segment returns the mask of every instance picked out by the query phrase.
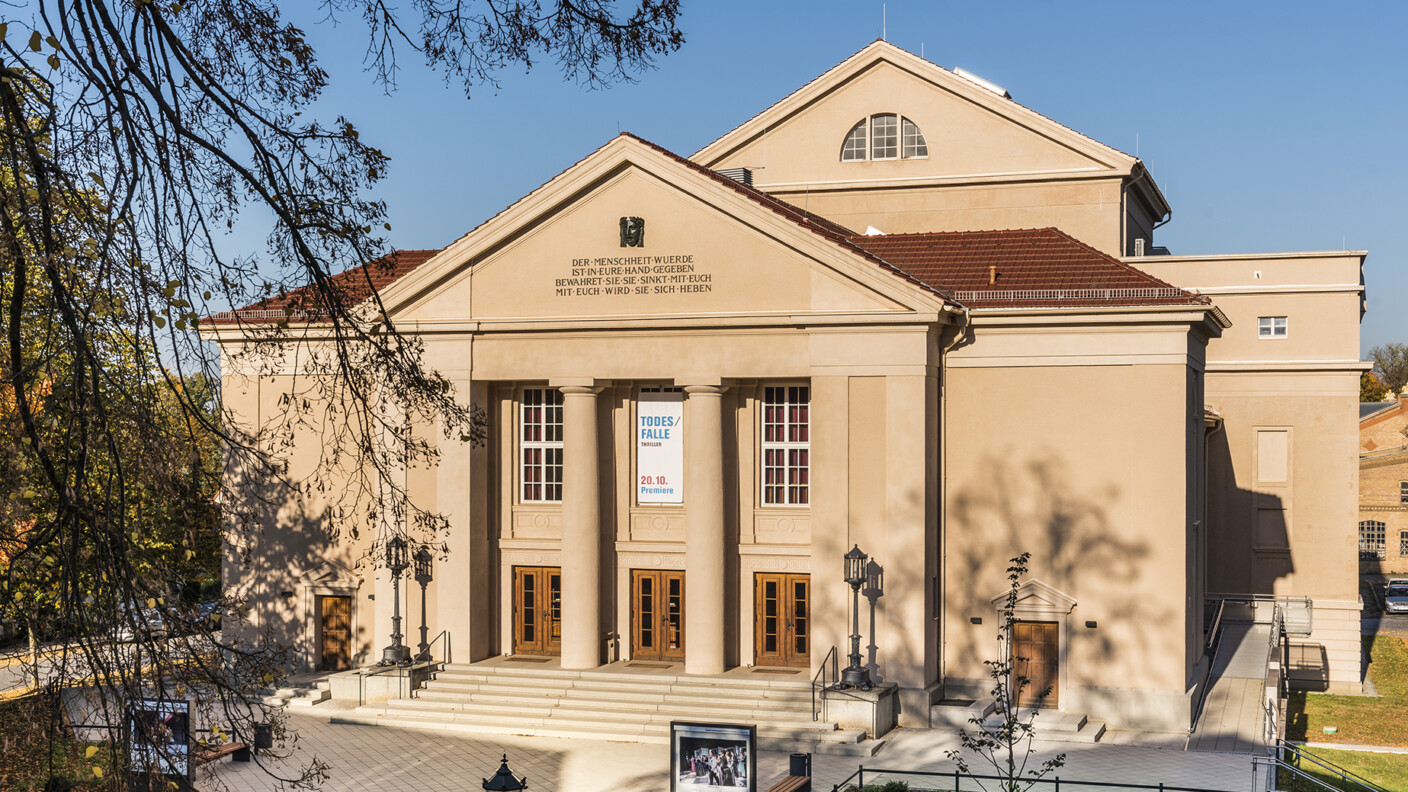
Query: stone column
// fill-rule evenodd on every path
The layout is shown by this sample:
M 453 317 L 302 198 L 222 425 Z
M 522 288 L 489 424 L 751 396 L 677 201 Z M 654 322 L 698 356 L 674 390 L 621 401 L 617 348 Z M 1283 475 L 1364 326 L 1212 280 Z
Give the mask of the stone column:
M 602 389 L 594 384 L 557 385 L 564 396 L 564 439 L 562 514 L 562 617 L 561 667 L 565 669 L 595 668 L 601 664 L 600 577 L 600 548 L 599 461 L 596 395 Z
M 721 384 L 686 385 L 684 389 L 689 395 L 685 431 L 686 458 L 685 463 L 686 532 L 685 671 L 689 674 L 718 674 L 724 672 L 725 614 L 725 541 L 722 418 L 722 396 L 725 389 Z

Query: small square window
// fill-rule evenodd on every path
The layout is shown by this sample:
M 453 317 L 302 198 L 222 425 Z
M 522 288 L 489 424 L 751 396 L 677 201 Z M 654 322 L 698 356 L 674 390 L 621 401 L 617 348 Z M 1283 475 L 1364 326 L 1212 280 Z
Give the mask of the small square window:
M 1259 317 L 1259 322 L 1258 329 L 1260 338 L 1283 338 L 1287 336 L 1288 330 L 1287 317 L 1283 316 L 1277 317 Z

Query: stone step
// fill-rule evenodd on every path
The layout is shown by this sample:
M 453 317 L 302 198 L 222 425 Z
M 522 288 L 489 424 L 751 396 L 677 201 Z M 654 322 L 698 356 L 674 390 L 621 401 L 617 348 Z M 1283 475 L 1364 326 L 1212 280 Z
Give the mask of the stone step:
M 703 677 L 671 672 L 640 672 L 592 669 L 579 671 L 527 664 L 521 666 L 503 663 L 490 666 L 461 664 L 448 664 L 436 674 L 436 678 L 455 677 L 490 679 L 526 678 L 563 680 L 572 679 L 607 681 L 626 681 L 632 685 L 678 685 L 711 688 L 719 686 L 733 686 L 751 688 L 789 688 L 799 690 L 811 690 L 810 679 L 801 674 L 796 677 L 782 677 L 767 675 L 733 674 Z
M 615 707 L 585 706 L 575 702 L 564 702 L 555 706 L 532 706 L 499 702 L 469 702 L 430 695 L 422 695 L 412 699 L 394 699 L 387 702 L 386 709 L 407 710 L 423 708 L 447 708 L 462 712 L 479 712 L 491 715 L 510 714 L 540 717 L 597 719 L 605 721 L 628 722 L 652 720 L 714 720 L 779 724 L 805 724 L 807 728 L 834 730 L 835 724 L 825 721 L 812 721 L 810 712 L 778 711 L 763 709 L 742 709 L 731 707 L 707 707 L 667 704 L 645 707 Z
M 580 680 L 568 687 L 552 682 L 533 684 L 492 680 L 476 681 L 437 678 L 426 683 L 423 689 L 450 692 L 481 692 L 507 696 L 541 697 L 545 695 L 555 695 L 607 699 L 626 698 L 645 701 L 666 699 L 707 701 L 730 700 L 757 700 L 811 706 L 812 696 L 810 689 L 801 691 L 772 689 L 743 690 L 720 687 L 711 689 L 690 687 L 638 686 L 617 680 L 610 683 L 598 683 Z
M 1071 743 L 1094 743 L 1099 741 L 1106 731 L 1106 722 L 1088 719 L 1084 714 L 1049 711 L 1042 711 L 1034 722 L 1036 738 L 1043 741 Z M 990 716 L 984 720 L 984 727 L 995 730 L 1002 724 L 995 716 Z
M 483 714 L 463 714 L 426 709 L 405 712 L 365 705 L 349 713 L 340 713 L 331 717 L 330 722 L 454 731 L 549 737 L 570 737 L 631 742 L 667 743 L 669 738 L 669 721 L 652 721 L 636 724 L 601 723 L 593 721 L 504 717 L 490 717 Z M 761 747 L 765 740 L 775 743 L 808 743 L 818 745 L 840 745 L 860 743 L 866 738 L 863 730 L 820 730 L 758 724 L 757 730 Z
M 315 690 L 307 692 L 288 701 L 288 706 L 301 708 L 312 707 L 331 698 L 331 691 L 325 688 L 320 688 Z

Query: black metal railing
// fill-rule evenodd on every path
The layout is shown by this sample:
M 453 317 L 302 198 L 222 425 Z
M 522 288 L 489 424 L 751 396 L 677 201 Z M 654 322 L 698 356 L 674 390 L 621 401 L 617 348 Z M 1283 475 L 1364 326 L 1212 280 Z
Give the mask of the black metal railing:
M 957 770 L 946 772 L 867 769 L 861 764 L 856 772 L 832 787 L 832 792 L 843 792 L 849 789 L 863 789 L 869 785 L 895 780 L 908 780 L 910 790 L 925 790 L 935 792 L 977 792 L 983 788 L 981 781 L 1009 781 L 1007 777 L 963 773 Z M 1024 785 L 1031 784 L 1033 789 L 1074 792 L 1085 789 L 1155 790 L 1162 792 L 1233 792 L 1229 790 L 1179 786 L 1160 783 L 1155 784 L 1062 779 L 1058 776 L 1038 779 L 1023 778 L 1013 779 Z M 971 782 L 965 787 L 964 781 Z
M 813 676 L 811 684 L 813 720 L 817 721 L 821 719 L 821 707 L 824 700 L 819 694 L 828 687 L 835 684 L 839 680 L 837 648 L 833 646 L 826 655 L 817 671 Z
M 1205 706 L 1207 697 L 1212 680 L 1212 671 L 1216 661 L 1216 654 L 1220 640 L 1222 621 L 1226 605 L 1226 601 L 1219 598 L 1204 646 L 1204 654 L 1206 661 L 1199 683 L 1198 693 L 1188 731 L 1191 735 L 1196 729 Z
M 1328 786 L 1322 781 L 1316 781 L 1323 786 L 1343 792 L 1389 792 L 1385 788 L 1307 750 L 1302 746 L 1282 739 L 1276 742 L 1277 753 L 1274 757 L 1282 767 L 1288 767 L 1301 775 L 1306 775 L 1303 771 L 1307 763 L 1339 779 L 1341 784 L 1337 787 Z

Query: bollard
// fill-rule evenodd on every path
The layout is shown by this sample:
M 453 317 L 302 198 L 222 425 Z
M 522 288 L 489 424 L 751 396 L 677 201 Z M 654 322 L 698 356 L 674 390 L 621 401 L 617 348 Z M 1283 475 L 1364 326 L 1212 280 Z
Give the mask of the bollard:
M 791 753 L 789 759 L 789 775 L 812 778 L 811 759 L 811 754 L 807 753 Z
M 254 738 L 254 748 L 256 752 L 263 750 L 271 749 L 273 745 L 272 734 L 269 724 L 265 723 L 256 723 L 254 726 L 255 737 Z

